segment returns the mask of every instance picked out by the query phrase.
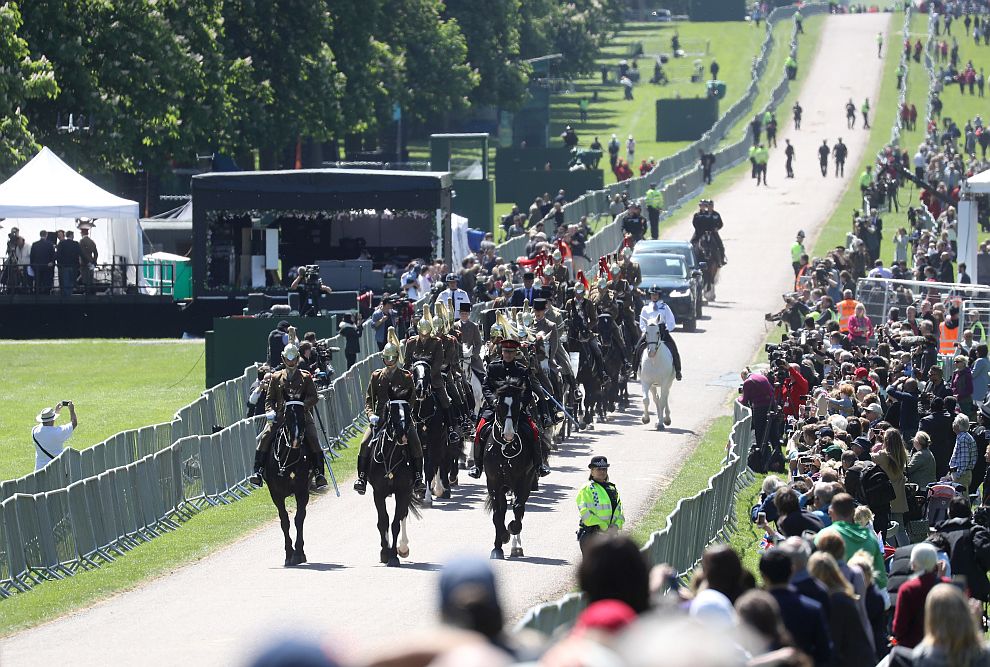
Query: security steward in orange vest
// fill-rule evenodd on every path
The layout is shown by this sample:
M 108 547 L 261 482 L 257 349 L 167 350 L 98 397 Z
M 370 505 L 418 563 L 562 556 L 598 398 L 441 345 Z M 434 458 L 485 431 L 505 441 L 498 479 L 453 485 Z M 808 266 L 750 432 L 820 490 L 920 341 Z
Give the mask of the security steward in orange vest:
M 836 309 L 838 316 L 840 331 L 844 333 L 848 332 L 848 322 L 850 318 L 854 316 L 856 307 L 860 303 L 853 298 L 853 293 L 850 289 L 843 292 L 843 300 L 836 304 Z
M 949 310 L 948 316 L 939 326 L 939 353 L 943 355 L 955 355 L 957 351 L 956 346 L 960 339 L 960 333 L 961 329 L 959 319 L 959 308 L 953 305 Z

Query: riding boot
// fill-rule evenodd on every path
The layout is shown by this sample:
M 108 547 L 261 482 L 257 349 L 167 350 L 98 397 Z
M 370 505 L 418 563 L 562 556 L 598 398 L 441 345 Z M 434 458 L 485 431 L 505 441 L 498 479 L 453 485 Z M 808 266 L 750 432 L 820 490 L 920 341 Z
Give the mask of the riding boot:
M 633 355 L 633 361 L 637 374 L 641 369 L 640 367 L 642 359 L 642 354 L 646 347 L 646 338 L 644 333 L 640 338 L 636 345 Z
M 412 460 L 412 465 L 414 473 L 414 481 L 413 485 L 415 494 L 422 495 L 426 488 L 424 481 L 424 459 L 421 457 L 414 457 Z
M 325 475 L 325 459 L 322 450 L 317 453 L 313 452 L 313 463 L 314 475 L 312 483 L 312 490 L 317 493 L 324 493 L 328 488 L 328 482 Z
M 472 457 L 475 463 L 468 472 L 468 476 L 476 479 L 480 479 L 483 470 L 484 448 L 481 432 L 484 427 L 478 429 L 478 432 L 474 440 L 472 447 Z
M 534 441 L 530 443 L 532 460 L 534 466 L 537 470 L 540 477 L 544 477 L 550 474 L 551 470 L 545 461 L 538 432 L 533 432 Z
M 460 440 L 460 434 L 457 427 L 457 423 L 455 420 L 453 407 L 449 407 L 443 408 L 444 415 L 448 428 L 448 441 L 452 442 Z
M 254 472 L 248 479 L 250 484 L 256 487 L 261 487 L 263 483 L 263 473 L 266 453 L 256 449 L 254 463 Z
M 367 466 L 367 456 L 363 454 L 359 454 L 357 461 L 357 479 L 354 483 L 353 487 L 355 491 L 361 495 L 365 494 L 367 486 L 367 474 L 366 470 Z
M 678 349 L 673 339 L 668 333 L 664 338 L 664 341 L 671 353 L 675 374 L 676 380 L 682 380 L 681 367 L 681 361 Z

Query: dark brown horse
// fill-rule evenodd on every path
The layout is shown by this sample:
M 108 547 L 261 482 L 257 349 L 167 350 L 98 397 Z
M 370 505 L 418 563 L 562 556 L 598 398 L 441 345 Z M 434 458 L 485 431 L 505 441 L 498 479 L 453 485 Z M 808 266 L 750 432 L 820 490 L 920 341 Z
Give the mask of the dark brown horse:
M 264 468 L 263 477 L 273 502 L 277 509 L 285 542 L 285 566 L 293 566 L 307 562 L 304 550 L 303 528 L 309 496 L 309 478 L 315 463 L 308 458 L 312 455 L 303 443 L 306 426 L 305 405 L 300 401 L 288 401 L 282 422 L 279 426 Z M 290 536 L 290 522 L 285 500 L 292 495 L 296 503 L 295 523 L 296 539 L 294 545 Z

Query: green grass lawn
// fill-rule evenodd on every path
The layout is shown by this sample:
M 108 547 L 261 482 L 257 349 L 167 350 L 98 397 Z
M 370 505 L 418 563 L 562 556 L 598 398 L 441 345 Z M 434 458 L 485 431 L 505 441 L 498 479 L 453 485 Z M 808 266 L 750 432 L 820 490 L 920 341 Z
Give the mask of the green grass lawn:
M 61 400 L 73 400 L 80 426 L 68 443 L 79 450 L 94 445 L 121 431 L 169 421 L 177 410 L 193 401 L 201 394 L 205 375 L 203 342 L 112 340 L 73 340 L 69 341 L 0 341 L 0 363 L 9 381 L 0 392 L 0 403 L 4 406 L 0 429 L 0 479 L 11 479 L 34 470 L 34 449 L 30 433 L 39 411 Z M 68 411 L 66 407 L 58 424 L 68 423 Z
M 899 50 L 885 53 L 880 95 L 874 102 L 870 139 L 859 164 L 847 163 L 846 171 L 852 173 L 853 177 L 826 224 L 822 228 L 811 252 L 813 256 L 822 256 L 831 248 L 845 244 L 845 235 L 851 229 L 852 211 L 862 209 L 862 201 L 858 179 L 867 164 L 873 164 L 876 154 L 889 142 L 890 132 L 898 105 L 898 92 L 896 88 L 896 72 L 899 61 L 900 38 L 903 14 L 892 14 L 892 24 L 886 40 L 888 44 L 897 44 Z M 925 94 L 909 90 L 909 99 L 920 99 L 922 103 L 916 102 L 920 113 Z M 885 230 L 891 230 L 885 235 L 892 236 L 896 228 L 885 220 Z M 908 69 L 924 66 L 913 62 Z M 864 131 L 857 126 L 856 132 Z
M 631 534 L 632 538 L 641 546 L 646 543 L 652 533 L 665 527 L 667 518 L 681 499 L 691 497 L 707 487 L 709 478 L 719 470 L 724 462 L 726 442 L 730 434 L 733 422 L 731 415 L 718 417 L 711 422 L 698 444 L 679 470 L 668 487 L 664 489 L 650 510 L 638 521 Z
M 714 58 L 720 64 L 719 79 L 727 84 L 727 96 L 721 103 L 721 109 L 727 109 L 743 95 L 749 83 L 752 60 L 759 52 L 766 31 L 744 22 L 718 22 L 714 23 L 631 23 L 604 49 L 598 62 L 611 68 L 609 83 L 603 85 L 599 74 L 574 81 L 571 93 L 554 96 L 551 113 L 551 136 L 553 145 L 560 145 L 559 135 L 567 124 L 573 125 L 581 140 L 581 145 L 588 146 L 597 135 L 604 147 L 613 133 L 617 134 L 625 152 L 625 140 L 630 133 L 637 139 L 636 164 L 631 167 L 637 176 L 639 160 L 653 156 L 657 160 L 675 153 L 692 142 L 655 142 L 656 123 L 655 100 L 661 98 L 690 98 L 706 96 L 705 82 L 710 78 L 709 66 Z M 631 46 L 635 43 L 642 43 L 644 54 L 636 59 L 642 77 L 633 90 L 634 100 L 625 100 L 622 87 L 616 83 L 615 68 L 619 60 L 625 59 L 632 63 Z M 675 31 L 679 34 L 682 47 L 687 53 L 685 58 L 670 59 L 664 69 L 671 82 L 666 85 L 650 84 L 655 57 L 660 54 L 671 54 L 670 40 Z M 581 98 L 591 99 L 596 91 L 599 100 L 591 104 L 587 122 L 580 123 L 578 105 Z M 701 83 L 690 82 L 696 59 L 702 63 L 704 71 Z M 776 32 L 790 32 L 790 22 L 782 22 Z M 615 182 L 615 176 L 606 169 L 605 183 Z
M 275 520 L 277 516 L 266 489 L 262 489 L 230 505 L 208 508 L 195 515 L 178 529 L 137 547 L 112 563 L 57 581 L 48 581 L 25 593 L 20 593 L 0 602 L 0 637 L 55 619 L 66 613 L 92 605 L 115 594 L 131 589 L 154 578 L 165 575 L 178 567 L 200 560 L 215 551 L 240 539 L 264 525 Z M 353 476 L 359 441 L 355 439 L 332 465 L 343 494 L 346 481 Z M 271 543 L 271 566 L 281 565 L 284 556 L 281 541 Z M 332 497 L 317 502 L 334 502 Z

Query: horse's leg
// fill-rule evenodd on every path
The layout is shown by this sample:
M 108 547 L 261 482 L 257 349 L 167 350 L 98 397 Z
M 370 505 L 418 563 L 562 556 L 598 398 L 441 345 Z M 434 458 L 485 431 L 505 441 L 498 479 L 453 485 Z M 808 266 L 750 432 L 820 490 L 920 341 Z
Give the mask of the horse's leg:
M 510 557 L 523 557 L 524 553 L 521 539 L 522 523 L 525 512 L 525 506 L 530 494 L 529 486 L 523 484 L 516 495 L 514 499 L 512 507 L 514 519 L 510 521 L 508 527 L 512 537 L 512 544 L 510 552 Z
M 505 517 L 507 506 L 507 502 L 504 494 L 500 488 L 497 492 L 488 491 L 492 494 L 493 504 L 493 521 L 496 535 L 493 549 L 490 555 L 490 559 L 504 559 L 503 545 L 509 540 L 509 534 L 505 526 Z
M 296 530 L 296 537 L 293 558 L 293 565 L 306 563 L 307 559 L 304 550 L 304 531 L 303 529 L 306 516 L 309 497 L 309 493 L 307 487 L 309 481 L 304 481 L 300 486 L 302 487 L 296 491 L 295 496 L 297 509 L 294 519 Z
M 293 548 L 290 533 L 290 522 L 285 503 L 285 496 L 276 493 L 272 488 L 271 482 L 268 485 L 271 498 L 276 507 L 284 539 L 285 558 L 284 565 L 288 567 L 292 565 Z
M 668 377 L 666 381 L 661 384 L 660 397 L 663 414 L 663 424 L 668 427 L 671 423 L 671 417 L 669 405 L 669 393 L 672 382 L 672 378 Z
M 640 381 L 642 394 L 643 410 L 643 414 L 641 420 L 642 424 L 648 424 L 650 420 L 650 395 L 652 387 L 652 383 L 643 379 L 643 374 L 644 368 L 640 374 Z
M 409 556 L 410 550 L 408 545 L 409 543 L 407 532 L 408 515 L 400 521 L 400 530 L 399 541 L 397 549 L 397 555 L 402 558 L 406 558 Z
M 374 500 L 378 516 L 377 526 L 380 534 L 380 541 L 381 545 L 380 558 L 380 563 L 387 563 L 389 559 L 389 542 L 387 536 L 387 532 L 389 519 L 385 502 L 385 494 L 374 489 Z
M 650 394 L 657 411 L 657 417 L 656 430 L 663 430 L 663 403 L 660 395 L 662 391 L 663 380 L 661 378 L 660 382 L 653 384 L 650 389 Z
M 407 513 L 409 504 L 411 500 L 411 489 L 406 493 L 395 492 L 395 512 L 391 524 L 391 545 L 388 551 L 389 557 L 386 563 L 387 567 L 399 567 L 398 550 L 398 540 L 401 524 Z
M 433 434 L 433 429 L 428 426 L 423 432 L 423 437 L 421 441 L 424 453 L 424 464 L 425 490 L 422 502 L 423 507 L 432 507 L 432 500 L 431 485 L 435 483 L 438 467 L 439 458 L 436 451 Z

